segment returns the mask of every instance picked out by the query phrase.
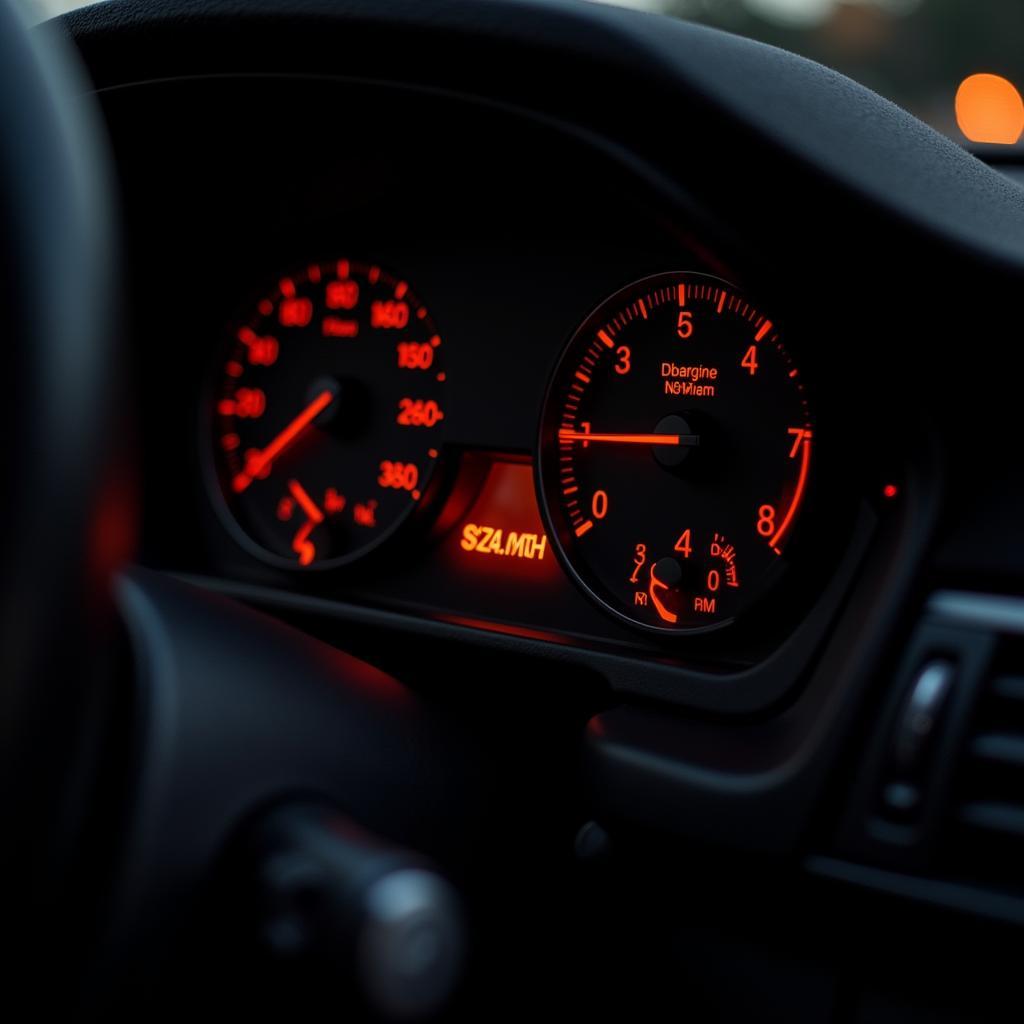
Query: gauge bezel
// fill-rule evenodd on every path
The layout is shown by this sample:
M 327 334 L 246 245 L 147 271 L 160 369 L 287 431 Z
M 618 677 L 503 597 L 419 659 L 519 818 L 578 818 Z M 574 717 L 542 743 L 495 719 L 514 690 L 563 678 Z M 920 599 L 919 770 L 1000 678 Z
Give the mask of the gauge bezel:
M 558 526 L 548 497 L 543 464 L 545 450 L 550 449 L 554 439 L 548 428 L 552 403 L 558 401 L 554 392 L 561 379 L 566 362 L 575 349 L 577 339 L 602 318 L 599 314 L 632 295 L 669 279 L 676 283 L 680 277 L 699 278 L 727 287 L 745 296 L 749 291 L 729 279 L 700 270 L 674 269 L 648 274 L 629 282 L 597 303 L 572 332 L 563 345 L 549 374 L 536 435 L 534 455 L 534 483 L 543 522 L 550 536 L 558 560 L 566 574 L 600 609 L 634 630 L 664 639 L 683 639 L 713 634 L 734 626 L 781 584 L 790 567 L 789 549 L 799 535 L 789 539 L 779 558 L 776 571 L 759 577 L 750 598 L 740 612 L 705 625 L 680 627 L 664 627 L 643 622 L 624 613 L 602 595 L 575 566 L 567 550 L 567 530 Z M 817 473 L 812 473 L 809 491 L 814 488 Z M 815 432 L 815 453 L 820 445 L 819 434 Z
M 233 313 L 225 323 L 213 348 L 200 396 L 199 425 L 200 465 L 206 491 L 218 519 L 230 537 L 245 551 L 270 567 L 294 574 L 311 576 L 343 570 L 365 562 L 417 521 L 425 519 L 444 489 L 446 446 L 442 438 L 437 443 L 437 457 L 431 461 L 429 478 L 421 490 L 421 498 L 410 502 L 409 507 L 372 541 L 345 555 L 315 561 L 306 566 L 267 549 L 251 536 L 235 515 L 225 494 L 217 461 L 215 437 L 217 391 L 222 379 L 223 360 L 231 346 L 233 333 L 280 278 L 305 272 L 311 266 L 326 267 L 346 257 L 325 257 L 306 262 L 292 261 L 282 271 L 262 274 L 266 289 L 250 289 L 245 299 L 235 305 Z M 353 266 L 378 268 L 381 274 L 397 282 L 404 279 L 394 273 L 386 262 L 366 259 L 349 260 Z M 440 333 L 428 309 L 425 321 L 435 333 Z M 417 292 L 410 287 L 406 294 L 425 307 Z

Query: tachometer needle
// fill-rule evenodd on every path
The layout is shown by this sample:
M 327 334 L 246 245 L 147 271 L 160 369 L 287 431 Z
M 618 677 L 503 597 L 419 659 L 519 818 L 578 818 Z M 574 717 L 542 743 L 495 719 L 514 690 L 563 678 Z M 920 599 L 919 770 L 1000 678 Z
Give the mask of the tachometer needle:
M 558 436 L 560 441 L 581 441 L 589 443 L 676 446 L 699 446 L 699 435 L 693 434 L 637 434 L 615 433 L 594 433 L 564 430 L 560 430 Z
M 235 476 L 232 482 L 233 491 L 241 493 L 258 477 L 271 466 L 274 460 L 283 453 L 335 399 L 336 393 L 330 390 L 324 390 L 263 449 L 249 454 L 246 460 L 244 469 Z

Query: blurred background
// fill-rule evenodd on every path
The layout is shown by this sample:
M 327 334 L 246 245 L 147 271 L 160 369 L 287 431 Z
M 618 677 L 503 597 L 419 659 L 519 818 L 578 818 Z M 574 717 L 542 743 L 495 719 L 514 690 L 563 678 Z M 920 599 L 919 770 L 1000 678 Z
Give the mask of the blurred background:
M 1024 89 L 1024 0 L 601 0 L 606 2 L 685 18 L 772 43 L 835 68 L 903 106 L 944 133 L 962 142 L 954 111 L 954 99 L 959 83 L 971 73 L 986 72 L 1004 76 Z M 84 4 L 69 0 L 21 0 L 31 19 L 37 21 Z
M 1024 0 L 615 0 L 619 5 L 657 11 L 704 23 L 777 45 L 835 68 L 904 107 L 939 130 L 960 141 L 965 141 L 957 126 L 953 103 L 959 83 L 971 73 L 986 72 L 1004 76 L 1021 88 L 1024 84 Z

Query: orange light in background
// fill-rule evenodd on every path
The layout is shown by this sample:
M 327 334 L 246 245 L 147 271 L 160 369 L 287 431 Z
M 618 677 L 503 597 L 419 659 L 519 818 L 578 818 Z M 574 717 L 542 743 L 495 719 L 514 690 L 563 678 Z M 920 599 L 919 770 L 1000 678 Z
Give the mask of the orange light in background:
M 1016 143 L 1024 132 L 1024 103 L 1019 92 L 1012 82 L 998 75 L 982 73 L 972 75 L 964 79 L 958 89 L 955 100 L 955 108 L 958 125 L 962 133 L 972 142 L 1011 145 Z

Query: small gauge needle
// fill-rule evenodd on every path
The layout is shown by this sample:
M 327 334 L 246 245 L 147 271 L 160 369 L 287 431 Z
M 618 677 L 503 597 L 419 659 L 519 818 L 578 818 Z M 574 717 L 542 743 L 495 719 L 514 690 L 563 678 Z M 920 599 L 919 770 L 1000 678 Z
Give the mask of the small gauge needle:
M 660 618 L 669 623 L 676 623 L 679 617 L 667 608 L 658 595 L 659 591 L 671 589 L 668 585 L 656 576 L 656 565 L 652 565 L 650 571 L 650 585 L 648 591 L 650 597 Z
M 232 486 L 236 494 L 245 491 L 251 483 L 272 465 L 273 461 L 293 443 L 306 429 L 335 399 L 335 392 L 325 389 L 263 449 L 249 454 L 245 463 L 245 468 L 233 477 Z
M 305 489 L 297 480 L 289 480 L 288 485 L 289 489 L 293 496 L 305 513 L 307 517 L 312 523 L 317 524 L 321 523 L 324 519 L 324 515 Z
M 304 566 L 310 565 L 316 557 L 316 548 L 309 538 L 311 533 L 324 519 L 324 515 L 308 493 L 296 479 L 288 481 L 288 487 L 292 495 L 306 515 L 307 519 L 303 526 L 299 528 L 293 540 L 292 548 L 299 557 L 300 564 Z
M 633 445 L 694 446 L 699 445 L 699 435 L 693 434 L 638 434 L 616 433 L 594 433 L 560 430 L 558 436 L 560 441 L 583 441 L 589 443 L 629 444 Z

